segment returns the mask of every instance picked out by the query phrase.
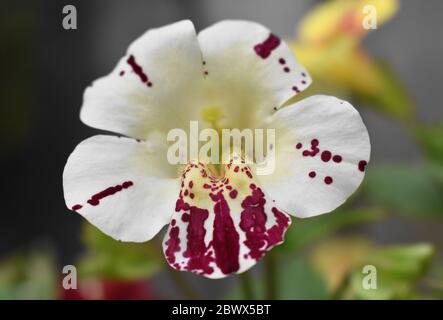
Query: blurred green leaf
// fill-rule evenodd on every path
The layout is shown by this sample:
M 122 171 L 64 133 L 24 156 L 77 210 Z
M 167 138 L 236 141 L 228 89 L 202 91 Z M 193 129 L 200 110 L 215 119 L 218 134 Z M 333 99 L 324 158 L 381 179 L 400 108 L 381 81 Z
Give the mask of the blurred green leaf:
M 281 251 L 286 253 L 296 251 L 308 244 L 323 237 L 327 236 L 339 230 L 350 226 L 375 222 L 383 218 L 385 214 L 382 209 L 374 208 L 356 208 L 347 210 L 339 209 L 331 213 L 307 219 L 294 219 L 292 224 L 285 236 L 285 242 L 276 250 Z
M 379 86 L 378 84 L 377 89 L 372 92 L 354 92 L 354 99 L 359 103 L 363 103 L 375 108 L 380 111 L 389 116 L 396 119 L 409 120 L 413 118 L 415 113 L 415 104 L 403 82 L 389 64 L 380 60 L 373 61 L 373 66 L 377 75 Z
M 435 250 L 431 244 L 422 244 L 400 245 L 384 247 L 378 247 L 372 244 L 365 238 L 349 236 L 327 240 L 321 243 L 312 251 L 310 258 L 315 268 L 322 276 L 327 284 L 332 297 L 339 299 L 394 299 L 418 297 L 422 296 L 415 286 L 428 271 L 434 256 Z M 376 289 L 364 288 L 365 279 L 369 274 L 363 270 L 365 266 L 373 266 L 375 271 L 371 270 L 371 277 L 376 278 Z
M 443 122 L 433 126 L 421 126 L 417 127 L 415 131 L 418 138 L 424 148 L 426 153 L 431 160 L 443 166 Z
M 434 248 L 428 244 L 415 244 L 409 245 L 395 246 L 374 250 L 361 265 L 369 264 L 375 266 L 377 278 L 377 289 L 365 289 L 362 284 L 365 276 L 361 268 L 356 268 L 351 275 L 350 288 L 350 292 L 355 298 L 364 299 L 403 299 L 416 298 L 418 293 L 414 292 L 414 286 L 421 277 L 426 274 L 428 270 L 435 252 Z
M 419 217 L 428 217 L 432 216 L 439 217 L 443 217 L 443 199 L 441 191 L 436 184 L 430 171 L 424 166 L 394 165 L 368 169 L 365 185 L 365 189 L 370 200 L 375 204 L 384 206 L 398 214 L 413 215 Z
M 36 299 L 41 300 L 54 299 L 56 296 L 56 275 L 53 255 L 49 250 L 40 248 L 28 253 L 17 253 L 2 261 L 0 265 L 0 300 L 23 300 Z
M 300 300 L 317 299 L 328 299 L 326 286 L 318 272 L 313 269 L 309 261 L 305 257 L 298 255 L 286 260 L 282 260 L 282 266 L 277 274 L 278 280 L 277 291 L 277 299 L 296 299 Z M 254 299 L 265 299 L 265 292 L 263 279 L 262 277 L 258 280 L 253 282 Z M 242 293 L 241 287 L 237 286 L 228 294 L 227 299 L 243 299 L 244 297 Z
M 157 251 L 154 247 L 157 243 L 126 243 L 117 241 L 103 233 L 89 224 L 85 224 L 83 239 L 88 249 L 86 255 L 82 257 L 79 263 L 79 271 L 82 276 L 87 277 L 94 277 L 120 279 L 130 280 L 148 277 L 158 271 L 162 263 L 162 261 Z

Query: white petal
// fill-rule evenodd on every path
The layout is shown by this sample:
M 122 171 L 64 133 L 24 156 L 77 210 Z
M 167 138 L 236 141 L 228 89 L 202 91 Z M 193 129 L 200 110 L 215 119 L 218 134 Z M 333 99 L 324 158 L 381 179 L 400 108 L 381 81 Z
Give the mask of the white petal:
M 248 166 L 243 163 L 227 165 L 224 177 L 220 178 L 213 177 L 207 166 L 200 163 L 192 163 L 187 166 L 182 176 L 181 190 L 177 200 L 175 212 L 173 216 L 163 244 L 164 252 L 168 262 L 174 269 L 190 271 L 211 278 L 221 278 L 233 273 L 240 273 L 246 271 L 254 265 L 273 247 L 283 242 L 284 234 L 290 224 L 290 217 L 278 209 L 272 199 L 266 196 L 254 178 Z
M 307 87 L 311 80 L 305 69 L 297 62 L 292 52 L 286 44 L 265 27 L 257 23 L 246 21 L 228 21 L 220 22 L 200 32 L 198 38 L 205 63 L 204 67 L 208 74 L 205 78 L 207 93 L 213 103 L 228 111 L 224 115 L 224 124 L 230 127 L 242 128 L 251 126 L 244 121 L 256 121 L 265 115 L 271 114 L 290 98 Z
M 165 160 L 154 146 L 147 143 L 127 138 L 99 135 L 88 139 L 79 144 L 68 159 L 63 175 L 63 181 L 65 200 L 68 208 L 80 214 L 105 233 L 118 240 L 140 242 L 151 239 L 165 224 L 169 222 L 178 190 L 178 183 L 175 172 L 165 165 Z
M 369 162 L 370 152 L 370 144 L 368 132 L 358 112 L 348 103 L 334 97 L 324 96 L 313 96 L 282 109 L 275 114 L 269 126 L 276 129 L 276 169 L 274 174 L 260 177 L 267 191 L 279 204 L 280 208 L 295 216 L 302 217 L 307 217 L 329 212 L 341 205 L 359 186 L 364 176 L 365 165 Z
M 201 53 L 193 24 L 189 21 L 181 21 L 164 27 L 150 30 L 132 43 L 128 49 L 126 54 L 109 75 L 94 82 L 92 86 L 86 89 L 81 114 L 82 121 L 89 126 L 119 133 L 136 138 L 144 139 L 153 128 L 167 130 L 177 127 L 186 127 L 195 107 L 195 99 L 200 95 L 196 92 L 201 86 L 203 75 Z

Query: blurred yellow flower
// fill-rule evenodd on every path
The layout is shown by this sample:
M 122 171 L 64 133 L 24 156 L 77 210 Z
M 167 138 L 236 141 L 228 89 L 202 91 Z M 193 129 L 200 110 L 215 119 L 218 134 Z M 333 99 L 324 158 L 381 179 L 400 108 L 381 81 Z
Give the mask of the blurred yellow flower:
M 367 14 L 365 8 L 370 6 L 376 10 L 377 20 L 378 25 L 382 24 L 392 18 L 397 12 L 399 8 L 399 0 L 336 0 L 325 2 L 315 7 L 303 20 L 299 28 L 299 40 L 305 43 L 318 44 L 324 44 L 332 42 L 338 37 L 345 35 L 350 37 L 358 41 L 369 31 L 364 28 L 362 22 Z
M 403 84 L 387 66 L 370 56 L 361 46 L 362 39 L 371 29 L 365 29 L 362 24 L 370 13 L 364 9 L 369 5 L 375 10 L 377 27 L 388 21 L 399 11 L 399 0 L 333 0 L 321 4 L 315 7 L 301 22 L 298 29 L 298 38 L 288 42 L 302 64 L 306 66 L 313 78 L 312 91 L 351 97 L 363 102 L 367 103 L 391 116 L 402 119 L 407 119 L 411 117 L 414 108 L 408 93 Z

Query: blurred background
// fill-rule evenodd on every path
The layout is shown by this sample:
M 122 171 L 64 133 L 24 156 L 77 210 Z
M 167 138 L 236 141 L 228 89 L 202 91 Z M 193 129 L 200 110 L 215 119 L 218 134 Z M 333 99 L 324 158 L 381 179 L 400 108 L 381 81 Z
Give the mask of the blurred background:
M 2 176 L 0 235 L 0 299 L 104 299 L 215 298 L 348 299 L 441 299 L 443 295 L 443 109 L 441 101 L 443 70 L 442 12 L 443 2 L 438 0 L 412 1 L 375 0 L 371 1 L 256 0 L 68 1 L 6 1 L 0 4 L 2 73 L 0 91 L 0 162 L 3 169 Z M 333 214 L 305 220 L 294 219 L 284 244 L 272 251 L 273 269 L 260 264 L 245 275 L 215 281 L 172 271 L 159 252 L 159 242 L 138 245 L 117 243 L 84 222 L 80 215 L 70 212 L 64 205 L 62 185 L 62 172 L 67 158 L 77 144 L 84 139 L 99 132 L 80 123 L 79 114 L 84 89 L 95 79 L 110 72 L 131 42 L 149 28 L 161 26 L 182 19 L 192 19 L 198 31 L 222 19 L 245 19 L 260 22 L 288 41 L 301 62 L 313 76 L 314 83 L 303 96 L 312 95 L 318 92 L 332 94 L 350 101 L 360 110 L 371 137 L 372 157 L 364 183 L 353 197 Z M 78 272 L 79 290 L 63 290 L 61 284 L 64 265 L 76 265 Z M 374 265 L 377 269 L 377 290 L 364 290 L 361 285 L 363 265 Z M 377 30 L 362 30 L 363 7 L 369 3 L 377 8 Z M 62 8 L 69 3 L 77 8 L 77 30 L 64 30 Z

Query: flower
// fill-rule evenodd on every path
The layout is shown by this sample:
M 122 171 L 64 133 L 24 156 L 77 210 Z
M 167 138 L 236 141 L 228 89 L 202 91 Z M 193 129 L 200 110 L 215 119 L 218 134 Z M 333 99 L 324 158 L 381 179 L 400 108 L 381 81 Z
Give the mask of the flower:
M 364 104 L 368 104 L 392 117 L 407 120 L 414 116 L 415 108 L 414 104 L 404 84 L 386 62 L 372 55 L 363 47 L 362 42 L 367 34 L 376 30 L 364 28 L 364 20 L 370 18 L 369 13 L 374 12 L 376 19 L 370 19 L 377 24 L 377 29 L 382 25 L 388 22 L 396 15 L 400 6 L 398 0 L 331 0 L 317 5 L 303 18 L 299 25 L 297 39 L 290 40 L 289 44 L 300 61 L 310 72 L 315 84 L 315 88 L 310 88 L 310 92 L 340 93 L 341 96 L 349 96 Z M 366 8 L 372 8 L 373 11 L 367 11 Z
M 63 175 L 64 192 L 67 206 L 80 214 L 104 232 L 117 240 L 143 242 L 152 239 L 165 225 L 169 224 L 163 244 L 164 253 L 169 264 L 177 270 L 186 270 L 211 278 L 218 278 L 248 270 L 273 247 L 283 242 L 285 232 L 291 223 L 290 216 L 309 217 L 332 211 L 343 202 L 361 183 L 370 154 L 369 136 L 358 112 L 348 103 L 334 97 L 314 96 L 290 105 L 284 104 L 308 86 L 311 81 L 307 71 L 298 63 L 286 44 L 262 25 L 245 21 L 222 21 L 197 34 L 191 21 L 181 21 L 170 25 L 148 31 L 131 45 L 125 55 L 110 74 L 94 82 L 85 92 L 80 117 L 83 122 L 92 127 L 121 134 L 127 137 L 98 135 L 81 142 L 69 157 Z M 214 166 L 193 158 L 185 166 L 171 165 L 167 160 L 167 133 L 173 128 L 188 128 L 190 120 L 197 120 L 202 126 L 218 128 L 275 128 L 275 171 L 271 175 L 255 176 L 255 164 L 248 164 L 244 160 L 224 162 L 218 174 L 214 171 Z

